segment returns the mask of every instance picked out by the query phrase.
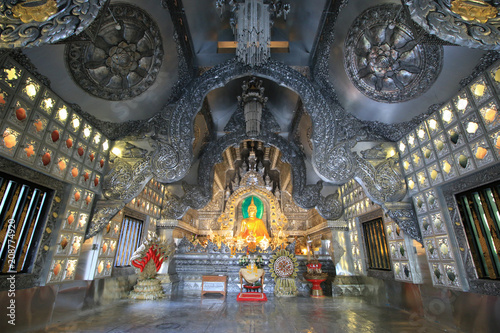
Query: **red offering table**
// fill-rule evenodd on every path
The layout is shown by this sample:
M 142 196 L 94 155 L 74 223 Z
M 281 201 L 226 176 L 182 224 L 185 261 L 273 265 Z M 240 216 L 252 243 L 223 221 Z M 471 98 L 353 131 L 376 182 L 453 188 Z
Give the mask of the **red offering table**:
M 311 297 L 314 297 L 319 298 L 324 297 L 322 289 L 320 285 L 320 284 L 326 280 L 326 278 L 318 279 L 310 279 L 306 278 L 307 281 L 312 283 L 312 292 Z
M 259 292 L 259 289 L 262 289 L 262 285 L 258 286 L 248 285 L 243 285 L 243 288 L 245 288 L 247 292 Z

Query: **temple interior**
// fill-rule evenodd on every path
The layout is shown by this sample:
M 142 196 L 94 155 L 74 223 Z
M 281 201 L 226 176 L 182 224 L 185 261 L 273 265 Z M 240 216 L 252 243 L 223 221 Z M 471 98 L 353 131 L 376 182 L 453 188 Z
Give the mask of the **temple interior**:
M 2 332 L 333 332 L 497 332 L 500 325 L 500 155 L 500 5 L 499 1 L 367 0 L 152 0 L 144 1 L 122 0 L 9 0 L 0 5 L 0 307 Z

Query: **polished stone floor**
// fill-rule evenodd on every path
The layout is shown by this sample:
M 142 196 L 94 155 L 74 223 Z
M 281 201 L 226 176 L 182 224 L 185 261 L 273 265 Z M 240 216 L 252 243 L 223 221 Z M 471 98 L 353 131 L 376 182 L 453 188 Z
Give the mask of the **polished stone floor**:
M 228 295 L 227 299 L 211 297 L 177 296 L 158 301 L 141 301 L 121 300 L 111 306 L 89 311 L 69 322 L 54 323 L 41 332 L 166 332 L 280 332 L 320 333 L 325 332 L 385 332 L 456 332 L 438 324 L 426 321 L 422 318 L 415 317 L 406 312 L 384 307 L 375 307 L 358 298 L 332 298 L 314 299 L 309 297 L 277 298 L 271 295 L 266 303 L 241 303 L 236 301 L 236 295 Z

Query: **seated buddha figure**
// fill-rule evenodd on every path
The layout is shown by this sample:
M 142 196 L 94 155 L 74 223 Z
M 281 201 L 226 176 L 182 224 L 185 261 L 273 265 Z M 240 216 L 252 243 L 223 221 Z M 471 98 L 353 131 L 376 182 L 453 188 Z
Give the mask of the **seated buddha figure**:
M 246 237 L 252 236 L 255 238 L 254 242 L 258 244 L 265 237 L 269 240 L 270 238 L 264 222 L 260 219 L 256 217 L 257 209 L 252 196 L 251 202 L 247 210 L 248 214 L 248 218 L 242 219 L 241 231 L 238 236 L 249 240 L 251 240 Z

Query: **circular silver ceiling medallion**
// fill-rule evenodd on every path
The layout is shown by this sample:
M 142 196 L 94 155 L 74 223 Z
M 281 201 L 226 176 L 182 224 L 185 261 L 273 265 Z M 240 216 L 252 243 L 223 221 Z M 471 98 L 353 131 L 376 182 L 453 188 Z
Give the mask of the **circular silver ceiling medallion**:
M 345 51 L 344 64 L 348 77 L 358 90 L 366 96 L 376 101 L 388 103 L 402 102 L 418 97 L 430 88 L 438 76 L 442 67 L 443 47 L 435 45 L 419 45 L 414 38 L 410 27 L 404 23 L 401 5 L 385 4 L 368 9 L 358 16 L 350 28 L 345 43 Z
M 131 99 L 146 91 L 154 82 L 161 67 L 163 52 L 161 36 L 157 25 L 147 13 L 138 7 L 126 4 L 109 6 L 96 37 L 92 43 L 72 43 L 67 45 L 65 52 L 67 66 L 76 84 L 89 93 L 97 97 L 113 101 Z

